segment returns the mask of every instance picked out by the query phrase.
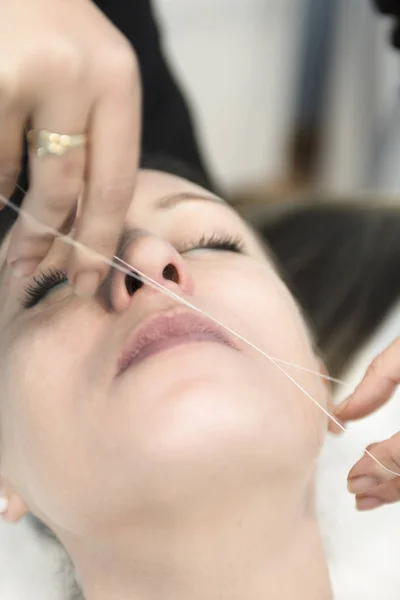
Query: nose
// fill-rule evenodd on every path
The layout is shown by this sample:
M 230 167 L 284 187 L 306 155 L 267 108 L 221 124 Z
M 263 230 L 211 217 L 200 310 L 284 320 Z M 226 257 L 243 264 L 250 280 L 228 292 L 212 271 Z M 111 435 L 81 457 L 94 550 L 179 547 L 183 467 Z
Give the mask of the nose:
M 185 260 L 170 243 L 156 236 L 142 233 L 128 242 L 119 257 L 124 261 L 157 283 L 175 293 L 190 295 L 194 293 L 194 281 L 187 264 Z M 134 294 L 146 284 L 141 280 L 115 270 L 112 277 L 110 293 L 110 298 L 112 309 L 118 312 L 122 312 L 130 306 Z

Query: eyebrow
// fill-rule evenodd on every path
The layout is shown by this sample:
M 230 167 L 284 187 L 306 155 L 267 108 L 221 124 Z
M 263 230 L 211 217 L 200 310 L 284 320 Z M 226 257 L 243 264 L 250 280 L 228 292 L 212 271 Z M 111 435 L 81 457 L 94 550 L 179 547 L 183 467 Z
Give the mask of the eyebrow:
M 191 192 L 181 192 L 179 193 L 171 194 L 163 197 L 156 202 L 156 208 L 168 210 L 184 202 L 195 201 L 206 201 L 229 206 L 225 201 L 217 196 Z M 135 229 L 129 227 L 125 224 L 118 240 L 117 247 L 115 252 L 116 256 L 120 256 L 125 245 L 131 238 Z M 253 234 L 261 248 L 265 251 L 265 246 L 260 239 L 255 233 L 252 228 L 249 227 L 249 231 Z M 5 271 L 7 264 L 6 257 L 0 267 L 0 282 Z M 249 225 L 245 222 L 246 226 Z
M 195 201 L 207 201 L 219 204 L 226 205 L 225 201 L 216 196 L 191 192 L 181 192 L 168 195 L 158 199 L 154 206 L 158 209 L 168 210 L 184 202 Z M 116 252 L 116 256 L 120 256 L 126 244 L 139 229 L 130 227 L 126 224 L 125 224 L 118 241 Z
M 190 192 L 182 192 L 165 196 L 158 200 L 156 204 L 156 208 L 161 209 L 170 209 L 183 202 L 194 201 L 208 201 L 216 203 L 226 205 L 225 201 L 218 197 L 214 195 L 205 194 Z
M 232 208 L 226 201 L 215 195 L 190 192 L 182 192 L 166 196 L 158 200 L 156 204 L 156 208 L 163 209 L 167 209 L 172 208 L 183 202 L 192 201 L 208 201 L 226 206 Z M 239 215 L 244 224 L 267 259 L 274 263 L 276 262 L 270 251 L 268 246 L 265 243 L 260 233 L 247 222 L 243 217 Z M 124 230 L 121 236 L 121 240 L 117 247 L 122 249 L 125 242 L 129 238 L 131 234 L 129 230 Z

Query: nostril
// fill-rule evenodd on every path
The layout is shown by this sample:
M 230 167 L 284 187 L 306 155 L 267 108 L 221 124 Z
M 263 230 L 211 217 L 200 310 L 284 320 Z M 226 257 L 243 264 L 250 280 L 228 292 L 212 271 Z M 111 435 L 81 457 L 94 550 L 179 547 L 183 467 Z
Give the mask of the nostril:
M 127 275 L 125 278 L 125 283 L 126 289 L 129 295 L 131 296 L 143 286 L 143 281 L 139 279 L 137 279 L 138 276 Z
M 162 275 L 165 280 L 168 280 L 178 284 L 179 282 L 179 274 L 177 268 L 171 263 L 169 263 L 163 270 Z

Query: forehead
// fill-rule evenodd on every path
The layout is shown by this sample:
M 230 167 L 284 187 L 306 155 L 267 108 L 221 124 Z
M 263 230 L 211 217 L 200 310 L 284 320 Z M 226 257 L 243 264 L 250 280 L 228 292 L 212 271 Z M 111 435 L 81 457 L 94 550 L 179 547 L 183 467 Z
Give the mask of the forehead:
M 144 211 L 170 208 L 180 201 L 184 201 L 192 198 L 196 198 L 213 201 L 221 205 L 228 206 L 223 200 L 196 184 L 176 176 L 161 172 L 150 170 L 140 170 L 137 177 L 134 194 L 127 214 L 128 220 L 134 220 Z

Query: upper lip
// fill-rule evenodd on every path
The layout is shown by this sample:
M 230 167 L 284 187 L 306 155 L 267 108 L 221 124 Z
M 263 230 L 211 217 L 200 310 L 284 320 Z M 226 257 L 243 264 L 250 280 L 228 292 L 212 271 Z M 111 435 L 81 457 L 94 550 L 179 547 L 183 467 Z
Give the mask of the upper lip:
M 179 337 L 195 333 L 202 333 L 209 334 L 218 341 L 236 350 L 239 349 L 222 327 L 203 316 L 190 311 L 160 314 L 147 320 L 139 327 L 134 329 L 132 333 L 128 336 L 118 360 L 117 371 L 118 375 L 125 371 L 136 357 L 149 345 L 167 338 Z

